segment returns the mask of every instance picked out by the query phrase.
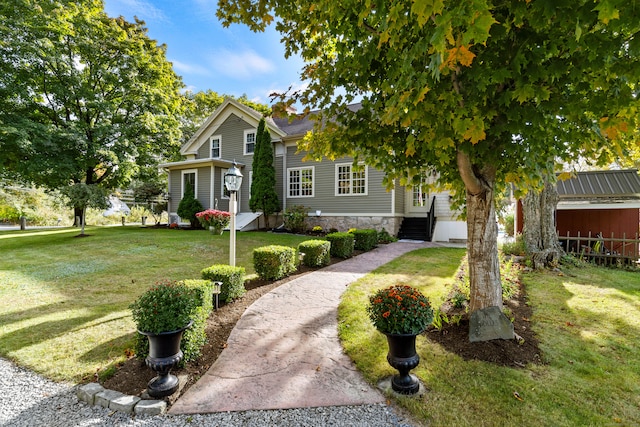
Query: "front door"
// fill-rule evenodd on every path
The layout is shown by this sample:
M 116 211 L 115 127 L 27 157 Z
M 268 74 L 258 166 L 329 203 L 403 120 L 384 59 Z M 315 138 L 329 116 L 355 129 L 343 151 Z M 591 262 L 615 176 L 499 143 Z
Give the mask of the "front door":
M 428 214 L 430 206 L 430 199 L 426 182 L 426 178 L 422 177 L 419 185 L 413 186 L 408 188 L 406 197 L 405 198 L 407 204 L 406 211 L 409 216 L 425 216 Z

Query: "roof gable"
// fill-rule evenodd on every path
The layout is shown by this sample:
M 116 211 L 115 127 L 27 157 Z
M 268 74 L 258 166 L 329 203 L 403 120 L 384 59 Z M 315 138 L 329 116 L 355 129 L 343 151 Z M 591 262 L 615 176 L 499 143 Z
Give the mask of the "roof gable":
M 230 98 L 226 98 L 224 102 L 208 117 L 202 125 L 188 141 L 183 146 L 180 151 L 181 155 L 196 154 L 200 146 L 207 141 L 208 136 L 214 135 L 219 127 L 232 115 L 236 115 L 255 128 L 257 128 L 260 121 L 263 117 L 261 113 Z M 272 134 L 276 135 L 280 138 L 286 136 L 286 133 L 280 129 L 275 124 L 272 119 L 266 118 L 266 124 Z

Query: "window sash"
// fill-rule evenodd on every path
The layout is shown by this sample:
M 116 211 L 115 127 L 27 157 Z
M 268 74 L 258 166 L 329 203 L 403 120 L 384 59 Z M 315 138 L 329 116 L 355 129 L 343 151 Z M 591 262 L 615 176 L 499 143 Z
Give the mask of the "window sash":
M 314 197 L 314 168 L 304 167 L 306 168 L 292 168 L 288 169 L 288 197 L 292 198 L 305 197 Z
M 353 169 L 351 164 L 338 164 L 336 167 L 336 195 L 340 196 L 347 195 L 367 195 L 367 168 L 365 165 L 362 169 L 354 170 Z
M 217 136 L 211 138 L 211 158 L 220 158 L 221 156 L 221 138 Z

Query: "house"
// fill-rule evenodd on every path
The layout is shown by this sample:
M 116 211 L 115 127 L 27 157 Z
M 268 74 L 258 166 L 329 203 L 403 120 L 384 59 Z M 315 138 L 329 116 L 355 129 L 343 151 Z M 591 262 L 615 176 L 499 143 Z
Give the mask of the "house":
M 606 239 L 605 249 L 613 253 L 629 253 L 631 257 L 637 255 L 637 245 L 626 244 L 623 251 L 621 239 L 637 239 L 640 221 L 640 177 L 636 169 L 609 170 L 578 172 L 568 179 L 558 181 L 556 185 L 559 197 L 556 213 L 556 227 L 561 243 L 565 242 L 568 236 L 592 237 L 595 241 L 599 236 Z M 519 202 L 516 217 L 516 231 L 522 232 L 523 220 L 521 204 Z M 593 244 L 593 240 L 585 242 Z
M 343 231 L 353 228 L 385 229 L 391 234 L 439 241 L 466 240 L 466 223 L 456 219 L 457 215 L 450 210 L 449 193 L 427 194 L 423 187 L 407 188 L 398 185 L 388 192 L 382 184 L 384 173 L 371 167 L 354 168 L 351 157 L 335 160 L 303 161 L 304 153 L 298 153 L 297 143 L 314 125 L 307 117 L 290 121 L 286 118 L 276 119 L 268 117 L 266 121 L 274 147 L 277 192 L 283 211 L 297 204 L 308 208 L 308 227 L 319 225 L 326 231 L 333 228 Z M 238 199 L 237 230 L 257 229 L 260 213 L 252 213 L 249 208 L 249 194 L 252 177 L 252 162 L 258 123 L 262 117 L 260 113 L 232 99 L 226 99 L 181 149 L 184 160 L 161 165 L 169 172 L 169 207 L 170 222 L 181 222 L 176 211 L 186 189 L 190 187 L 204 207 L 229 210 L 229 198 L 224 187 L 224 176 L 235 160 L 244 177 Z M 422 234 L 416 234 L 410 229 L 418 223 Z M 435 177 L 427 176 L 425 182 Z

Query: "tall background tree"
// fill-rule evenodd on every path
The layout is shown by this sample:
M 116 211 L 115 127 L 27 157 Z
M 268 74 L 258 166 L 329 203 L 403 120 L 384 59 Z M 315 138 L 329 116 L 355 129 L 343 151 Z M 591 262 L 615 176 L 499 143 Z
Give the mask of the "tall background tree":
M 249 205 L 252 212 L 262 211 L 265 219 L 265 227 L 269 229 L 269 215 L 280 211 L 280 205 L 276 189 L 276 175 L 274 165 L 274 151 L 269 130 L 266 127 L 264 118 L 260 120 L 257 130 L 255 150 L 253 158 L 251 190 Z
M 0 169 L 7 178 L 19 179 L 52 189 L 60 189 L 80 183 L 99 186 L 106 193 L 116 188 L 126 186 L 138 172 L 152 173 L 164 153 L 179 145 L 180 132 L 177 117 L 182 105 L 179 91 L 183 85 L 165 56 L 165 48 L 149 38 L 143 22 L 130 23 L 121 18 L 111 18 L 106 15 L 101 0 L 50 1 L 16 0 L 0 3 L 0 153 Z M 78 216 L 83 209 L 78 204 L 75 208 Z
M 470 311 L 502 304 L 497 248 L 497 231 L 494 198 L 509 181 L 521 188 L 537 188 L 553 171 L 553 158 L 562 161 L 579 156 L 596 158 L 604 145 L 621 154 L 625 147 L 618 142 L 638 113 L 640 37 L 640 10 L 634 2 L 579 0 L 564 3 L 551 0 L 394 1 L 356 0 L 347 3 L 330 0 L 219 0 L 218 16 L 225 25 L 240 22 L 259 32 L 274 21 L 289 54 L 300 54 L 306 62 L 300 76 L 309 83 L 306 89 L 290 97 L 285 103 L 297 102 L 324 111 L 316 116 L 316 130 L 303 146 L 312 157 L 352 155 L 386 171 L 389 186 L 397 177 L 403 185 L 416 181 L 427 164 L 437 168 L 441 181 L 455 189 L 458 200 L 466 206 L 471 297 Z M 355 112 L 346 105 L 361 98 L 363 107 Z

